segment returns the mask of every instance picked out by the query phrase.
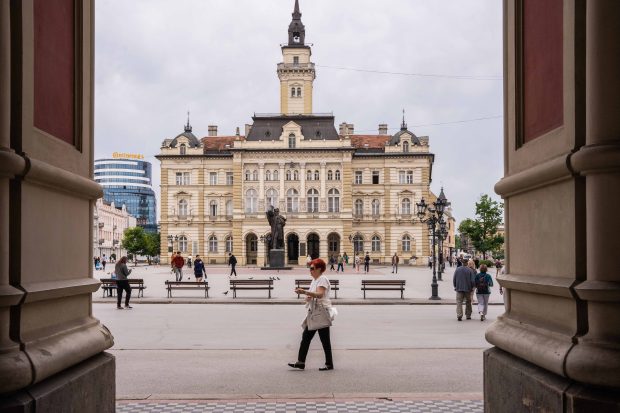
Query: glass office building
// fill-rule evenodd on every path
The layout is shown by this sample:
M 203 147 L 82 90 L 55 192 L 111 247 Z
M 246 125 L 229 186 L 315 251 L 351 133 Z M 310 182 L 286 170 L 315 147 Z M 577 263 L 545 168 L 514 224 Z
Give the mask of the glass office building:
M 148 232 L 157 232 L 156 211 L 156 198 L 152 186 L 152 168 L 151 163 L 145 161 L 130 159 L 116 159 L 103 159 L 95 160 L 94 173 L 94 179 L 104 188 L 104 199 L 109 202 L 114 202 L 115 206 L 125 205 L 129 214 L 135 217 L 138 225 L 142 227 Z

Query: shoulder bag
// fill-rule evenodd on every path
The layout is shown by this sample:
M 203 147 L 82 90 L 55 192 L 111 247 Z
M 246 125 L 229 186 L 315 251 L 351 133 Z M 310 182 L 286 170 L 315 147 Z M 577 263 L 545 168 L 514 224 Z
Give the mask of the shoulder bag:
M 308 313 L 306 319 L 307 328 L 311 331 L 320 329 L 328 327 L 332 325 L 332 321 L 331 316 L 327 308 L 320 304 L 316 299 L 312 299 L 308 307 Z

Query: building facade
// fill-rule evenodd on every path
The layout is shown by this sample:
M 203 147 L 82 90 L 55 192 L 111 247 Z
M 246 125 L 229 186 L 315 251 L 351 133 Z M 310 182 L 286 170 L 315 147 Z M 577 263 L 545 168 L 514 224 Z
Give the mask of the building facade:
M 317 114 L 312 111 L 313 81 L 315 77 L 314 63 L 310 62 L 311 48 L 304 43 L 305 29 L 296 1 L 287 44 L 282 46 L 283 61 L 276 66 L 280 82 L 281 114 L 255 114 L 244 135 L 218 136 L 216 126 L 208 126 L 209 135 L 199 140 L 193 133 L 188 120 L 183 132 L 174 138 L 164 140 L 158 158 L 161 163 L 161 229 L 162 261 L 169 260 L 172 250 L 206 257 L 206 263 L 225 263 L 229 252 L 233 252 L 242 264 L 266 265 L 268 253 L 264 240 L 270 229 L 264 212 L 271 206 L 278 208 L 287 219 L 285 229 L 285 256 L 288 265 L 304 262 L 306 255 L 325 258 L 345 252 L 349 255 L 369 253 L 374 262 L 388 262 L 395 252 L 407 263 L 414 257 L 416 263 L 423 265 L 430 253 L 428 230 L 415 217 L 415 203 L 423 199 L 435 199 L 429 188 L 434 156 L 429 150 L 429 138 L 409 132 L 404 118 L 399 132 L 390 136 L 387 125 L 380 124 L 376 135 L 356 135 L 352 124 L 342 123 L 336 131 L 334 114 Z
M 95 204 L 93 215 L 94 229 L 93 256 L 109 258 L 113 253 L 118 259 L 127 252 L 122 248 L 122 241 L 124 233 L 126 229 L 136 227 L 137 221 L 135 217 L 129 214 L 125 204 L 118 207 L 112 202 L 108 202 L 103 199 L 98 199 Z
M 142 227 L 148 232 L 157 232 L 156 209 L 156 198 L 152 186 L 152 169 L 151 163 L 143 160 L 143 155 L 114 152 L 112 159 L 101 159 L 95 160 L 94 179 L 104 188 L 104 199 L 109 203 L 113 203 L 117 206 L 125 205 L 129 214 L 135 217 L 138 225 Z

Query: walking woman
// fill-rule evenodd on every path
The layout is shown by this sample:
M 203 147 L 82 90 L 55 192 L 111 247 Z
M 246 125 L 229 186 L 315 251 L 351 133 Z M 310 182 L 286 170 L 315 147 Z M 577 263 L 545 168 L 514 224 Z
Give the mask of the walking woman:
M 327 309 L 330 314 L 331 302 L 329 298 L 330 290 L 330 283 L 327 277 L 323 274 L 326 269 L 326 264 L 322 259 L 318 258 L 310 262 L 310 273 L 313 279 L 308 290 L 300 288 L 295 289 L 295 293 L 306 295 L 306 306 L 312 305 L 312 300 L 316 300 L 315 305 L 322 306 Z M 305 369 L 305 362 L 310 344 L 316 332 L 318 331 L 325 355 L 325 366 L 318 369 L 321 371 L 333 370 L 334 366 L 333 363 L 330 336 L 330 330 L 329 326 L 315 330 L 309 330 L 307 320 L 304 321 L 302 325 L 304 329 L 298 355 L 298 361 L 294 363 L 288 363 L 290 367 L 301 369 Z
M 485 320 L 488 308 L 488 304 L 490 295 L 490 287 L 494 285 L 491 276 L 487 272 L 487 266 L 483 263 L 480 267 L 480 273 L 477 274 L 475 278 L 476 294 L 477 299 L 478 303 L 478 311 L 480 315 L 480 320 L 483 321 Z
M 129 304 L 131 293 L 131 288 L 127 278 L 132 270 L 127 268 L 127 257 L 123 256 L 115 265 L 115 270 L 117 289 L 117 309 L 122 310 L 121 304 L 122 300 L 123 291 L 127 292 L 126 293 L 125 302 L 125 309 L 129 309 L 133 308 Z

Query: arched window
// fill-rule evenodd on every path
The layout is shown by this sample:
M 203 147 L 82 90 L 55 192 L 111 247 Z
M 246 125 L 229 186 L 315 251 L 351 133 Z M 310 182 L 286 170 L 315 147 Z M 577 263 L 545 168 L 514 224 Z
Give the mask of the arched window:
M 246 170 L 245 173 L 245 180 L 247 181 L 251 180 L 251 172 L 248 170 Z
M 213 200 L 209 202 L 209 213 L 211 217 L 213 217 L 217 216 L 217 201 Z
M 312 172 L 311 170 L 307 170 L 306 175 L 306 180 L 310 181 L 311 179 L 312 181 Z
M 287 191 L 287 212 L 298 212 L 298 208 L 299 198 L 298 191 L 292 188 Z
M 313 188 L 307 191 L 307 212 L 318 212 L 319 210 L 319 191 Z
M 211 235 L 209 238 L 208 243 L 209 241 L 209 252 L 212 253 L 217 253 L 218 249 L 218 241 L 216 236 L 215 235 Z
M 286 178 L 287 182 L 288 181 L 292 180 L 292 172 L 291 170 L 287 170 L 285 174 Z
M 338 181 L 341 179 L 341 172 L 339 170 L 335 170 L 335 174 L 333 175 L 335 175 L 334 179 Z
M 186 153 L 186 146 L 185 144 L 181 144 L 179 148 L 180 149 L 180 153 L 181 155 L 185 155 Z
M 188 214 L 188 204 L 187 200 L 183 199 L 181 199 L 180 201 L 179 199 L 178 206 L 179 216 L 182 217 L 186 217 Z
M 295 97 L 295 91 L 296 91 L 295 87 L 292 87 L 291 90 L 291 97 Z
M 271 181 L 271 171 L 267 170 L 265 174 L 265 180 L 267 181 Z
M 246 202 L 245 209 L 246 213 L 253 213 L 257 212 L 257 191 L 254 189 L 249 189 L 246 193 Z
M 410 252 L 411 250 L 411 239 L 409 235 L 404 235 L 401 242 L 402 244 L 402 251 L 405 252 Z
M 354 213 L 359 216 L 363 215 L 363 200 L 359 199 L 355 200 L 355 208 Z
M 401 213 L 407 215 L 407 214 L 411 214 L 411 201 L 408 199 L 410 198 L 404 198 L 401 203 Z
M 278 170 L 274 170 L 273 173 L 273 179 L 274 181 L 278 181 L 279 179 L 279 172 Z
M 279 207 L 278 206 L 278 193 L 275 189 L 271 188 L 267 190 L 266 195 L 266 209 L 270 208 L 269 207 L 269 206 L 273 206 L 275 208 Z
M 228 200 L 226 203 L 226 214 L 228 217 L 232 217 L 233 213 L 233 204 L 232 200 Z
M 380 203 L 378 199 L 373 199 L 371 204 L 372 210 L 372 215 L 376 216 L 379 215 L 380 207 Z
M 339 212 L 340 202 L 339 192 L 337 189 L 333 188 L 329 190 L 328 195 L 328 212 Z
M 183 235 L 179 237 L 178 244 L 178 248 L 181 252 L 186 253 L 188 250 L 188 244 L 187 237 Z
M 314 173 L 314 180 L 318 180 L 316 181 L 320 180 L 320 174 L 318 170 L 315 170 Z
M 253 179 L 253 181 L 258 181 L 259 179 L 258 171 L 256 170 L 254 170 L 252 175 Z
M 299 86 L 297 89 L 297 97 L 301 97 L 301 89 Z
M 293 180 L 299 180 L 299 172 L 296 170 L 294 170 L 293 173 Z
M 296 142 L 295 135 L 292 133 L 291 133 L 288 138 L 288 147 L 291 148 L 295 148 L 296 146 Z
M 381 241 L 379 236 L 375 235 L 372 237 L 371 244 L 371 248 L 373 252 L 380 252 L 381 250 Z
M 403 152 L 407 153 L 408 151 L 409 153 L 409 143 L 405 141 L 404 143 L 403 141 Z
M 353 239 L 353 245 L 355 254 L 364 252 L 364 241 L 362 235 L 358 234 L 356 234 Z
M 228 253 L 232 253 L 233 251 L 233 242 L 232 235 L 231 237 L 230 235 L 225 238 L 225 252 Z
M 327 175 L 327 180 L 333 180 L 333 174 L 332 170 L 328 170 Z

